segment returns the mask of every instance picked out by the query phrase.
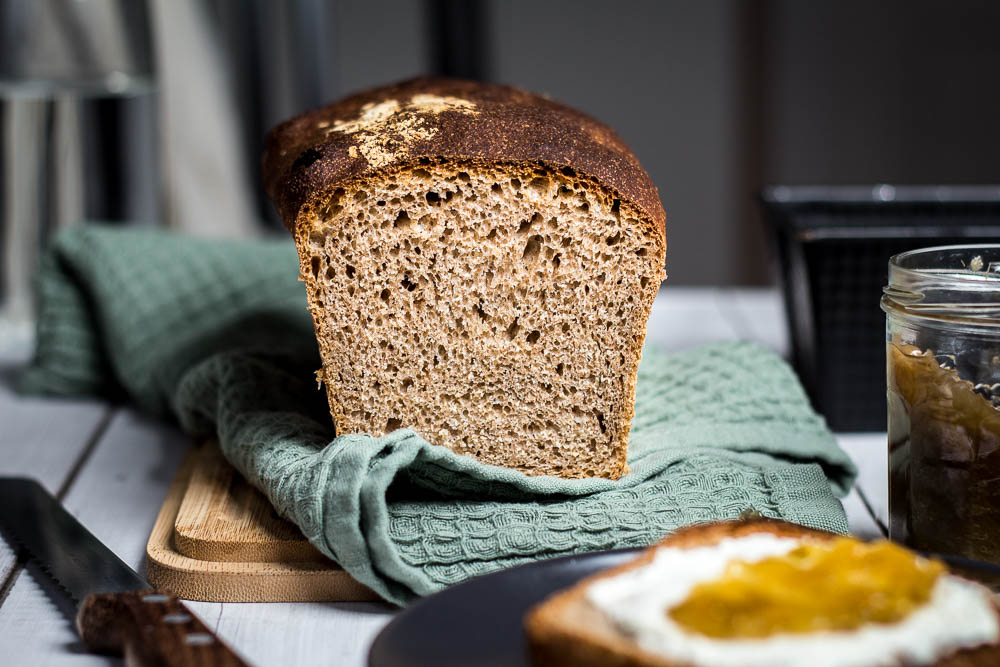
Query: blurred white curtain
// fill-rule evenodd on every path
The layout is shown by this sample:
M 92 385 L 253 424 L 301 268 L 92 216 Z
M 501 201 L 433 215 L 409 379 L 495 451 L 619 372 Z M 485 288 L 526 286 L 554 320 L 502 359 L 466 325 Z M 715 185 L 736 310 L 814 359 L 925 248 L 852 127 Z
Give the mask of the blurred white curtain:
M 150 0 L 160 94 L 159 111 L 163 166 L 165 223 L 170 227 L 197 235 L 235 237 L 259 234 L 261 216 L 255 204 L 256 200 L 246 169 L 247 159 L 256 163 L 258 156 L 248 154 L 242 139 L 231 74 L 201 0 Z

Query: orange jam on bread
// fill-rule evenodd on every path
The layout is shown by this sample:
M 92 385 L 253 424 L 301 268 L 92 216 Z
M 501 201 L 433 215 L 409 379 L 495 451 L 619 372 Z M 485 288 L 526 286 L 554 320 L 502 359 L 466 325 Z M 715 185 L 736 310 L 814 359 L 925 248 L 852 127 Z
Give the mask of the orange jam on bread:
M 921 558 L 888 541 L 865 543 L 847 537 L 838 537 L 828 541 L 805 542 L 786 554 L 749 563 L 741 560 L 732 560 L 718 579 L 702 582 L 694 586 L 685 600 L 667 611 L 671 619 L 686 630 L 719 639 L 740 639 L 763 638 L 776 634 L 851 630 L 869 623 L 895 623 L 928 601 L 937 578 L 944 570 L 942 563 Z

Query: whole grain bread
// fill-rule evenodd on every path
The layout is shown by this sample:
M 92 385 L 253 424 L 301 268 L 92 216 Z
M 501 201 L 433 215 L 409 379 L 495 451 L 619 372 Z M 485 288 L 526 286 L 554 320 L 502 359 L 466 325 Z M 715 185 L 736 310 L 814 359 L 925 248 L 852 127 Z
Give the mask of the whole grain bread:
M 324 383 L 337 431 L 380 435 L 407 426 L 433 443 L 530 474 L 618 477 L 625 471 L 627 438 L 634 407 L 634 383 L 650 308 L 664 274 L 665 216 L 655 187 L 633 154 L 610 128 L 569 107 L 512 87 L 443 79 L 419 79 L 358 94 L 289 120 L 270 132 L 262 165 L 265 184 L 297 246 L 323 362 L 319 377 Z
M 833 539 L 837 534 L 807 528 L 786 522 L 766 519 L 753 519 L 696 525 L 679 530 L 640 554 L 635 560 L 584 579 L 573 586 L 550 597 L 529 611 L 525 618 L 525 630 L 532 664 L 536 667 L 692 667 L 643 650 L 631 638 L 624 634 L 598 609 L 587 600 L 586 589 L 600 579 L 609 578 L 652 562 L 656 547 L 692 548 L 714 544 L 725 538 L 765 532 L 781 537 L 809 537 L 813 539 Z M 943 657 L 929 667 L 983 667 L 1000 664 L 1000 644 L 992 644 L 957 651 Z M 996 610 L 1000 624 L 1000 606 Z

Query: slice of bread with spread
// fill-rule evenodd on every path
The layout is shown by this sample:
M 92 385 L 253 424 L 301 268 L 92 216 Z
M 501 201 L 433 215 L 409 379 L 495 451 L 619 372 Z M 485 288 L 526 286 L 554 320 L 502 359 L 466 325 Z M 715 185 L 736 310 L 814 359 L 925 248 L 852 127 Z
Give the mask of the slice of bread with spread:
M 361 93 L 287 121 L 270 132 L 263 163 L 265 185 L 296 242 L 323 362 L 321 375 L 337 431 L 382 435 L 398 428 L 412 428 L 430 441 L 490 463 L 537 474 L 618 478 L 626 470 L 626 446 L 634 405 L 634 385 L 650 308 L 664 275 L 665 215 L 656 189 L 632 152 L 609 127 L 573 109 L 516 88 L 445 79 L 420 79 Z
M 874 665 L 968 667 L 1000 664 L 1000 618 L 995 598 L 987 588 L 947 573 L 941 563 L 921 557 L 886 541 L 867 543 L 778 521 L 757 520 L 709 524 L 683 529 L 642 553 L 635 561 L 591 577 L 547 599 L 528 613 L 525 624 L 532 662 L 537 667 L 681 667 L 778 667 L 782 665 L 814 665 L 822 667 L 858 667 Z

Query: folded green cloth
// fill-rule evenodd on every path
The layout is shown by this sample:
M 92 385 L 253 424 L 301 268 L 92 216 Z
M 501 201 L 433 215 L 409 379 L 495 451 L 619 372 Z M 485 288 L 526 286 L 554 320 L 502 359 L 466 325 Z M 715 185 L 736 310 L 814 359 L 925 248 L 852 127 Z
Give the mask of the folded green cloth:
M 404 429 L 379 438 L 358 434 L 334 435 L 323 392 L 318 390 L 313 373 L 320 363 L 291 242 L 233 242 L 196 240 L 163 233 L 80 226 L 58 237 L 39 274 L 40 308 L 36 358 L 23 377 L 24 391 L 54 395 L 101 394 L 123 396 L 150 412 L 175 416 L 191 434 L 218 434 L 224 454 L 248 480 L 268 496 L 281 515 L 296 523 L 312 543 L 384 598 L 400 604 L 469 577 L 538 558 L 651 543 L 681 525 L 735 517 L 747 508 L 809 526 L 846 532 L 846 518 L 835 495 L 847 492 L 855 476 L 854 466 L 810 407 L 793 373 L 778 357 L 754 345 L 742 343 L 716 344 L 669 356 L 647 346 L 640 367 L 629 451 L 630 474 L 617 481 L 530 477 L 455 454 Z

